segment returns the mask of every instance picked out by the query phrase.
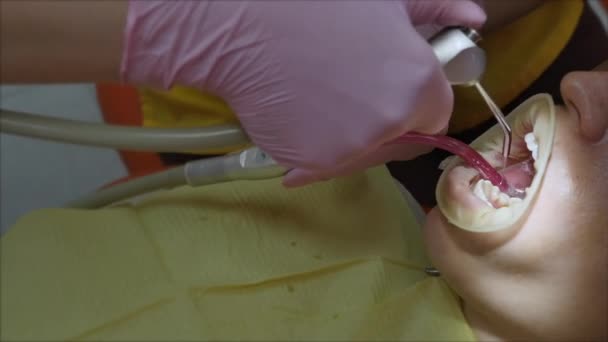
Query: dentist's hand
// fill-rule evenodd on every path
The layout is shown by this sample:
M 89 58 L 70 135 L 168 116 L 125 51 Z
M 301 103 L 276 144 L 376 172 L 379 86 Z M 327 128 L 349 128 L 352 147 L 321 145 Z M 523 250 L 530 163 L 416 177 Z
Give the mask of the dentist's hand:
M 445 130 L 452 108 L 452 92 L 430 47 L 414 28 L 423 24 L 480 26 L 485 20 L 485 13 L 469 0 L 340 1 L 170 1 L 166 2 L 132 1 L 129 9 L 122 74 L 125 81 L 169 87 L 175 83 L 193 86 L 216 93 L 224 98 L 235 111 L 250 138 L 282 165 L 294 169 L 286 176 L 285 185 L 294 186 L 345 174 L 396 159 L 412 158 L 428 150 L 419 146 L 381 147 L 384 143 L 408 131 L 439 133 Z

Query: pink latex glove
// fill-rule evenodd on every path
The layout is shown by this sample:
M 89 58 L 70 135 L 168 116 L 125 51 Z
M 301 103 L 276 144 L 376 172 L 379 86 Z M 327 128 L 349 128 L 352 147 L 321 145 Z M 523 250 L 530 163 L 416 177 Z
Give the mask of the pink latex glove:
M 296 186 L 357 171 L 392 160 L 413 158 L 431 149 L 419 146 L 381 146 L 404 132 L 444 133 L 453 107 L 453 93 L 430 46 L 415 29 L 415 25 L 462 25 L 478 27 L 486 20 L 483 10 L 472 2 L 465 0 L 373 1 L 255 1 L 134 1 L 130 3 L 125 36 L 122 76 L 125 81 L 168 88 L 175 84 L 186 85 L 213 92 L 224 98 L 235 111 L 248 135 L 256 145 L 268 152 L 276 161 L 292 170 L 283 181 L 286 186 Z

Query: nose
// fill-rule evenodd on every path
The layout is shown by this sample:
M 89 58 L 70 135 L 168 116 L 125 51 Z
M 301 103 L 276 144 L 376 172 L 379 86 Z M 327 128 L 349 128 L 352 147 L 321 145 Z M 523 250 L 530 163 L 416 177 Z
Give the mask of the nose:
M 579 125 L 583 136 L 592 142 L 596 142 L 602 139 L 608 128 L 608 71 L 601 71 L 598 66 L 598 71 L 574 72 L 570 73 L 563 78 L 560 86 L 563 99 L 569 108 L 577 112 L 579 119 Z

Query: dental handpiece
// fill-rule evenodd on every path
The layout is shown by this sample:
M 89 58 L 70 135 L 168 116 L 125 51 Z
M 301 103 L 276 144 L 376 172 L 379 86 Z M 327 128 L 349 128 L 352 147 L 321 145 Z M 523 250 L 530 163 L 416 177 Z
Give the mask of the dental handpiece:
M 479 33 L 473 29 L 464 27 L 450 27 L 443 30 L 431 38 L 429 42 L 433 49 L 437 58 L 442 66 L 447 79 L 453 85 L 470 86 L 474 86 L 488 106 L 490 110 L 502 128 L 504 136 L 502 152 L 503 158 L 503 167 L 506 167 L 510 153 L 512 138 L 512 131 L 505 118 L 502 112 L 482 86 L 479 81 L 482 75 L 485 70 L 486 62 L 485 52 L 477 44 L 481 39 Z

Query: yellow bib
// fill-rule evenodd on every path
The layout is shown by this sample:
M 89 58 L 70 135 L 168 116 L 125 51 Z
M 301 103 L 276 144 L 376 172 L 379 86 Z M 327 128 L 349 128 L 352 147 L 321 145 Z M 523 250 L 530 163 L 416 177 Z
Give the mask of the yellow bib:
M 290 191 L 284 189 L 278 180 L 232 183 L 194 189 L 185 187 L 155 195 L 137 206 L 90 211 L 52 209 L 35 212 L 26 216 L 1 239 L 1 340 L 81 340 L 150 341 L 257 340 L 268 341 L 351 340 L 472 341 L 474 337 L 462 314 L 457 298 L 440 278 L 428 277 L 422 269 L 429 264 L 425 256 L 420 229 L 386 169 L 378 168 L 364 174 Z

